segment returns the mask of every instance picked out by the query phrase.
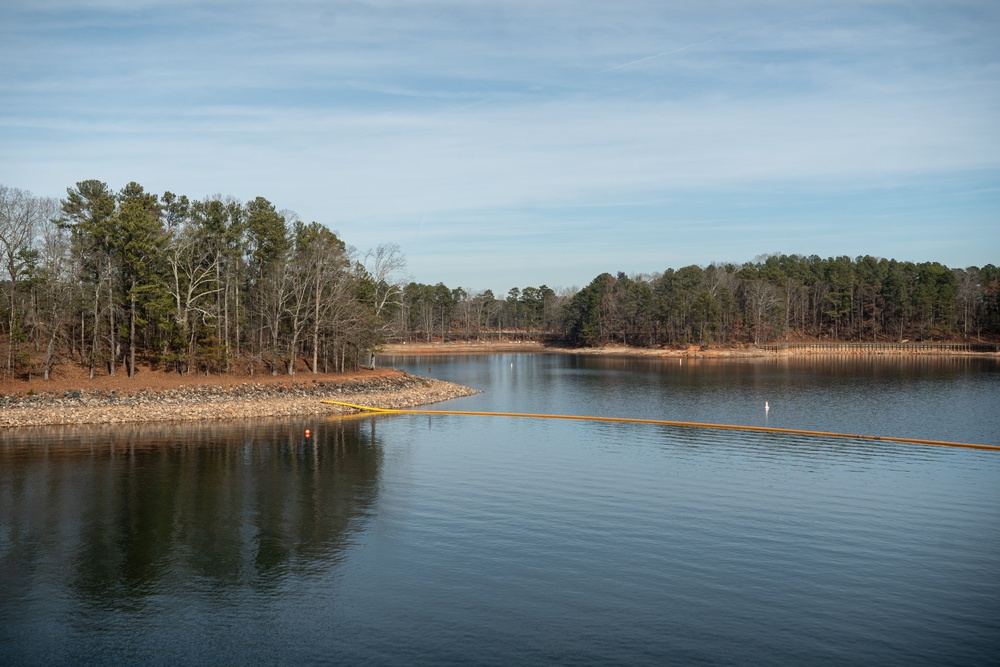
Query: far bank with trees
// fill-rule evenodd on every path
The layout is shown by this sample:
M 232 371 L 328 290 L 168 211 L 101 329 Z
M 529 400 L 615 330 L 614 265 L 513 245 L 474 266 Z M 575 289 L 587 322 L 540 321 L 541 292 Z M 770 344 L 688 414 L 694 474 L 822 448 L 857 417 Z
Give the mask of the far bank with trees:
M 790 338 L 832 342 L 995 341 L 1000 334 L 1000 269 L 993 265 L 953 269 L 936 262 L 915 263 L 867 256 L 827 258 L 775 254 L 742 264 L 693 265 L 652 275 L 600 274 L 583 288 L 556 292 L 547 286 L 514 288 L 505 296 L 438 285 L 410 284 L 404 288 L 395 327 L 397 341 L 536 339 L 586 346 L 616 344 L 642 347 L 701 345 L 758 345 Z

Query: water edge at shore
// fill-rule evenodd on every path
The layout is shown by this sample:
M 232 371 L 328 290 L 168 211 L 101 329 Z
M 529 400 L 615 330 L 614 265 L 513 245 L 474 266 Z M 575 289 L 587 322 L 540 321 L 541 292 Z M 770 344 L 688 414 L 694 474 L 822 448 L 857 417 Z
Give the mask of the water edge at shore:
M 767 357 L 852 355 L 866 354 L 876 356 L 927 355 L 967 355 L 1000 357 L 1000 352 L 961 351 L 946 349 L 949 344 L 922 345 L 918 344 L 893 346 L 861 343 L 819 344 L 810 347 L 794 345 L 786 349 L 775 349 L 776 345 L 746 346 L 720 346 L 716 347 L 693 345 L 684 348 L 640 347 L 616 344 L 611 344 L 595 347 L 575 347 L 553 346 L 531 341 L 495 343 L 491 342 L 399 343 L 384 345 L 382 355 L 410 355 L 414 356 L 437 355 L 539 353 L 611 356 L 714 358 L 758 358 Z

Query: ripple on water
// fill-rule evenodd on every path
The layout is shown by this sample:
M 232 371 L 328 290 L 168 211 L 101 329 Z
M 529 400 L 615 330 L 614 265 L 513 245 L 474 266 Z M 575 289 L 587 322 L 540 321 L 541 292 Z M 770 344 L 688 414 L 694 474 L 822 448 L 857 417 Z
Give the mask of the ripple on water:
M 180 435 L 122 432 L 100 441 L 61 436 L 0 448 L 0 570 L 7 595 L 0 596 L 0 620 L 19 643 L 0 641 L 0 662 L 83 662 L 106 655 L 118 662 L 330 662 L 408 664 L 987 664 L 997 654 L 1000 554 L 1000 456 L 983 452 L 860 440 L 646 425 L 406 415 L 310 423 L 313 439 L 302 438 L 305 420 L 246 424 L 232 431 L 189 429 Z M 554 412 L 565 395 L 536 387 L 593 383 L 601 391 L 589 398 L 607 414 L 621 414 L 611 384 L 636 378 L 618 368 L 612 379 L 592 369 L 563 368 L 553 380 L 536 365 L 526 386 L 508 361 L 504 383 Z M 730 401 L 721 377 L 639 378 L 638 383 L 670 383 L 661 400 L 711 416 L 713 405 L 682 400 L 685 387 Z M 518 392 L 513 397 L 479 396 L 474 401 L 527 401 Z M 751 383 L 740 387 L 740 402 L 754 399 Z M 809 386 L 809 377 L 796 377 L 796 390 Z

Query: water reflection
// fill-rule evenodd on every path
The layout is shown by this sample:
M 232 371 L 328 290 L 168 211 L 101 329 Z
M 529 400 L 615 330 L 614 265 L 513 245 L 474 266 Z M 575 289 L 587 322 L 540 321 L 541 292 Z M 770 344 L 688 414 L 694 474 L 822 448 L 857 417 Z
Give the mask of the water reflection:
M 0 434 L 0 664 L 627 664 L 776 664 L 843 665 L 992 664 L 998 654 L 995 610 L 1000 608 L 999 461 L 995 453 L 861 440 L 634 424 L 413 414 L 324 423 L 307 419 L 243 424 L 34 430 Z M 688 364 L 665 370 L 637 361 L 574 360 L 558 354 L 434 363 L 434 373 L 487 390 L 442 407 L 689 419 L 710 422 L 763 420 L 763 400 L 771 400 L 770 423 L 846 432 L 878 431 L 963 438 L 1000 433 L 996 366 L 955 373 L 944 363 L 940 380 L 925 368 L 911 372 L 849 364 L 840 383 L 837 370 L 768 363 Z M 954 406 L 943 414 L 931 409 L 932 402 Z
M 599 415 L 743 425 L 991 444 L 1000 444 L 1000 394 L 994 390 L 1000 378 L 1000 359 L 992 357 L 936 356 L 879 356 L 817 355 L 790 357 L 723 358 L 609 357 L 559 354 L 513 355 L 424 358 L 395 356 L 383 360 L 413 372 L 432 363 L 437 376 L 483 390 L 481 394 L 461 399 L 462 409 L 474 410 Z
M 161 592 L 188 589 L 189 594 L 209 596 L 232 587 L 251 588 L 263 593 L 280 585 L 285 576 L 324 569 L 337 560 L 376 502 L 382 454 L 371 422 L 335 421 L 327 422 L 261 422 L 237 426 L 40 429 L 0 435 L 0 574 L 4 591 L 0 605 L 0 621 L 19 605 L 6 606 L 32 590 L 36 578 L 61 585 L 83 604 L 130 610 Z

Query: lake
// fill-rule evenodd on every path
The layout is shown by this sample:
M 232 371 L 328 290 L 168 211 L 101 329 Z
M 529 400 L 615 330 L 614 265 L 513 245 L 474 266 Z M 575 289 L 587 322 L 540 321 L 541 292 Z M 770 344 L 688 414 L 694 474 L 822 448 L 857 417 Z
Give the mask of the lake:
M 867 440 L 620 423 L 418 414 L 333 418 L 317 417 L 232 423 L 36 429 L 0 433 L 0 664 L 198 664 L 535 665 L 986 665 L 1000 657 L 1000 452 Z M 737 424 L 1000 445 L 1000 367 L 995 359 L 958 357 L 666 360 L 547 355 L 383 357 L 379 363 L 472 386 L 484 392 L 429 408 L 590 415 Z

